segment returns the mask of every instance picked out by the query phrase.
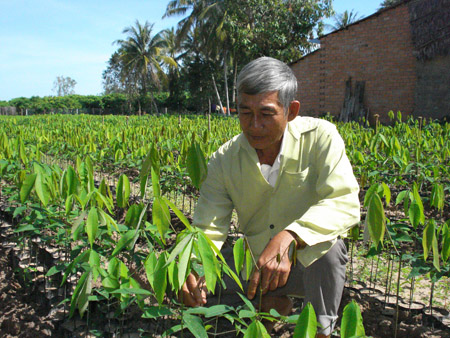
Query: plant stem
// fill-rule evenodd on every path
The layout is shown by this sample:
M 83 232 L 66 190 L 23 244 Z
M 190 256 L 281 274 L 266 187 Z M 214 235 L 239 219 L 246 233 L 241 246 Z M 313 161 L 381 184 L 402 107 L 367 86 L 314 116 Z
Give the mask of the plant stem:
M 398 306 L 399 300 L 399 296 L 400 282 L 401 272 L 402 260 L 402 256 L 401 254 L 399 258 L 398 271 L 397 287 L 396 294 L 396 309 L 395 328 L 395 334 L 394 338 L 398 337 L 397 336 L 398 326 L 399 308 L 399 304 Z

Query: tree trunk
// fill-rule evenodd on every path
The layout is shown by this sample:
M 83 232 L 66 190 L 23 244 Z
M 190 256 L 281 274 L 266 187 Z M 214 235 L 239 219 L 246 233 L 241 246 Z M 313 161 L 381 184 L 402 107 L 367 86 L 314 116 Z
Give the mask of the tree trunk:
M 228 78 L 227 74 L 228 70 L 227 58 L 228 54 L 227 49 L 225 49 L 224 58 L 224 75 L 225 89 L 226 99 L 227 111 L 227 115 L 230 116 L 230 108 L 229 99 L 228 82 Z
M 237 62 L 236 57 L 234 54 L 233 60 L 234 66 L 234 70 L 233 74 L 234 78 L 233 80 L 232 97 L 232 102 L 235 106 L 236 109 L 236 99 L 237 87 L 236 89 L 237 81 Z
M 152 91 L 150 91 L 151 96 L 153 105 L 154 105 L 155 109 L 157 114 L 159 114 L 159 111 L 155 101 L 154 96 Z
M 213 73 L 212 75 L 212 79 L 214 88 L 217 98 L 218 99 L 222 114 L 224 113 L 223 105 L 221 101 L 220 95 L 217 88 L 215 79 Z

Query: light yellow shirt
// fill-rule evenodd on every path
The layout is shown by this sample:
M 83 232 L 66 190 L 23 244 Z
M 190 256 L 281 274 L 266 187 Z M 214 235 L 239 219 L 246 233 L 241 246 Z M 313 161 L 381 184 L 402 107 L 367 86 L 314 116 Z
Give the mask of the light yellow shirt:
M 252 251 L 257 259 L 271 238 L 283 230 L 292 230 L 308 245 L 304 249 L 298 250 L 297 258 L 304 266 L 308 266 L 327 252 L 339 236 L 345 237 L 349 229 L 360 220 L 360 206 L 358 198 L 359 187 L 353 174 L 351 165 L 345 153 L 344 143 L 333 124 L 323 120 L 307 117 L 298 117 L 289 123 L 283 139 L 284 144 L 280 157 L 280 167 L 275 186 L 271 186 L 261 173 L 256 152 L 250 145 L 242 133 L 220 147 L 212 156 L 208 165 L 208 175 L 201 188 L 200 195 L 195 212 L 193 224 L 202 229 L 220 250 L 227 236 L 233 207 L 237 212 L 241 231 L 247 237 Z

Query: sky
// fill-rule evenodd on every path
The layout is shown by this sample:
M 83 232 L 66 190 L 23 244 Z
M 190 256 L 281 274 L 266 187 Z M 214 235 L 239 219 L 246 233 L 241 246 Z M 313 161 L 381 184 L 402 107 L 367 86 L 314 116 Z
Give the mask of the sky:
M 102 72 L 106 69 L 109 58 L 117 49 L 116 40 L 127 38 L 122 32 L 125 27 L 132 26 L 138 19 L 142 24 L 146 21 L 154 24 L 153 32 L 156 33 L 166 28 L 175 27 L 181 17 L 162 18 L 169 0 L 11 0 L 0 0 L 0 83 L 0 100 L 7 101 L 17 97 L 46 96 L 54 95 L 53 86 L 57 76 L 70 77 L 76 81 L 75 93 L 83 95 L 99 95 L 103 92 L 102 81 Z M 341 13 L 346 10 L 355 10 L 361 17 L 373 14 L 379 7 L 381 0 L 333 0 L 333 7 L 336 13 Z

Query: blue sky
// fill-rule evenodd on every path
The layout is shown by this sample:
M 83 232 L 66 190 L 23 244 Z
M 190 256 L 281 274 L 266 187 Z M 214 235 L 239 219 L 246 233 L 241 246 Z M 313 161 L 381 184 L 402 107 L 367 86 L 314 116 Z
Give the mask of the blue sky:
M 175 25 L 182 17 L 162 18 L 168 1 L 154 0 L 31 0 L 0 0 L 0 83 L 0 100 L 9 100 L 17 97 L 46 96 L 55 94 L 52 90 L 56 76 L 69 76 L 76 80 L 75 93 L 85 95 L 96 95 L 102 92 L 102 74 L 112 53 L 118 48 L 113 42 L 126 36 L 121 32 L 125 27 L 133 25 L 137 21 L 154 23 L 154 33 Z M 367 16 L 375 12 L 382 0 L 333 0 L 333 7 L 337 13 L 353 9 L 363 16 Z

